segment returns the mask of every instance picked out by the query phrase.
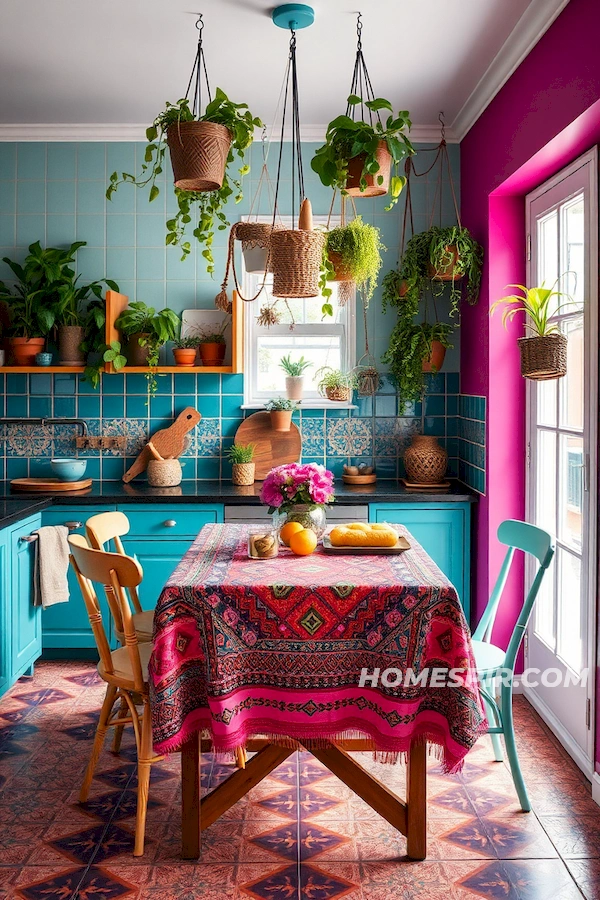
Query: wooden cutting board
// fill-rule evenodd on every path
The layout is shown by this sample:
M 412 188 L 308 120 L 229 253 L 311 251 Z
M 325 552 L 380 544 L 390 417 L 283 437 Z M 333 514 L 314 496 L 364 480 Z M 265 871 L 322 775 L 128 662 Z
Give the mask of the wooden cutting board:
M 183 452 L 186 446 L 186 435 L 201 421 L 201 414 L 195 409 L 191 407 L 186 407 L 169 428 L 159 430 L 151 437 L 151 441 L 158 452 L 163 458 L 178 458 Z M 122 480 L 127 483 L 146 470 L 149 461 L 154 457 L 146 445 L 142 450 L 131 467 L 123 476 Z
M 92 479 L 90 478 L 74 481 L 61 481 L 56 478 L 21 478 L 19 479 L 13 479 L 10 483 L 11 489 L 18 491 L 35 492 L 48 492 L 79 491 L 87 489 L 92 486 Z
M 276 466 L 299 461 L 301 453 L 301 439 L 300 432 L 293 422 L 289 432 L 275 431 L 271 426 L 270 414 L 264 410 L 253 414 L 244 420 L 238 429 L 235 436 L 235 443 L 242 444 L 252 443 L 256 445 L 254 458 L 255 466 L 255 480 L 264 480 L 271 469 Z

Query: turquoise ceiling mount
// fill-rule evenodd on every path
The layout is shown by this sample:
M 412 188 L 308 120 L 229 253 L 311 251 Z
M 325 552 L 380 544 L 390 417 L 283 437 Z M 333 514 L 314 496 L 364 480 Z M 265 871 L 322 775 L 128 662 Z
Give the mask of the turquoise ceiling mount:
M 275 25 L 283 29 L 296 31 L 310 26 L 313 24 L 315 16 L 314 9 L 308 5 L 297 3 L 289 3 L 274 8 L 272 12 L 272 20 Z

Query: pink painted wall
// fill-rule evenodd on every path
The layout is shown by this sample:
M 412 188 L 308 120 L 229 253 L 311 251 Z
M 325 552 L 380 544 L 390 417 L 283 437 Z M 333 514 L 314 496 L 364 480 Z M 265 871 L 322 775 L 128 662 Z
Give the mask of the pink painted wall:
M 461 218 L 487 250 L 482 295 L 477 307 L 464 310 L 461 340 L 461 391 L 488 397 L 487 472 L 487 496 L 480 501 L 476 517 L 475 617 L 481 615 L 504 553 L 494 537 L 500 520 L 524 515 L 525 454 L 524 437 L 525 386 L 518 369 L 518 352 L 513 333 L 503 330 L 499 316 L 489 319 L 489 307 L 502 293 L 506 284 L 525 280 L 525 194 L 600 140 L 600 8 L 597 0 L 572 0 L 490 104 L 461 143 Z M 500 613 L 495 639 L 506 641 L 511 630 L 516 609 L 522 598 L 522 572 L 517 571 L 507 589 L 505 609 Z

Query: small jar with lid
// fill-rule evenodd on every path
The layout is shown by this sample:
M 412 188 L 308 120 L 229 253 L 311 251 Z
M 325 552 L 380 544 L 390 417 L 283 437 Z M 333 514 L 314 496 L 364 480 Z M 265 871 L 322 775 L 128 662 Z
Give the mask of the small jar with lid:
M 278 547 L 279 543 L 277 533 L 273 528 L 266 524 L 261 526 L 253 526 L 249 529 L 248 540 L 248 556 L 253 559 L 259 559 L 263 560 L 275 558 L 278 554 Z

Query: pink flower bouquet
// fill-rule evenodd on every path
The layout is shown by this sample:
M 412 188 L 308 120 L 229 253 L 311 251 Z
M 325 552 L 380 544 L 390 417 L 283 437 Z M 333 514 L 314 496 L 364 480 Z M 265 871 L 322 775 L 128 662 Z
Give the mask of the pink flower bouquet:
M 300 504 L 312 507 L 322 507 L 334 501 L 334 474 L 323 466 L 315 464 L 301 464 L 293 463 L 276 467 L 271 470 L 264 481 L 261 489 L 260 498 L 263 503 L 269 506 L 269 513 L 277 511 L 288 512 Z

